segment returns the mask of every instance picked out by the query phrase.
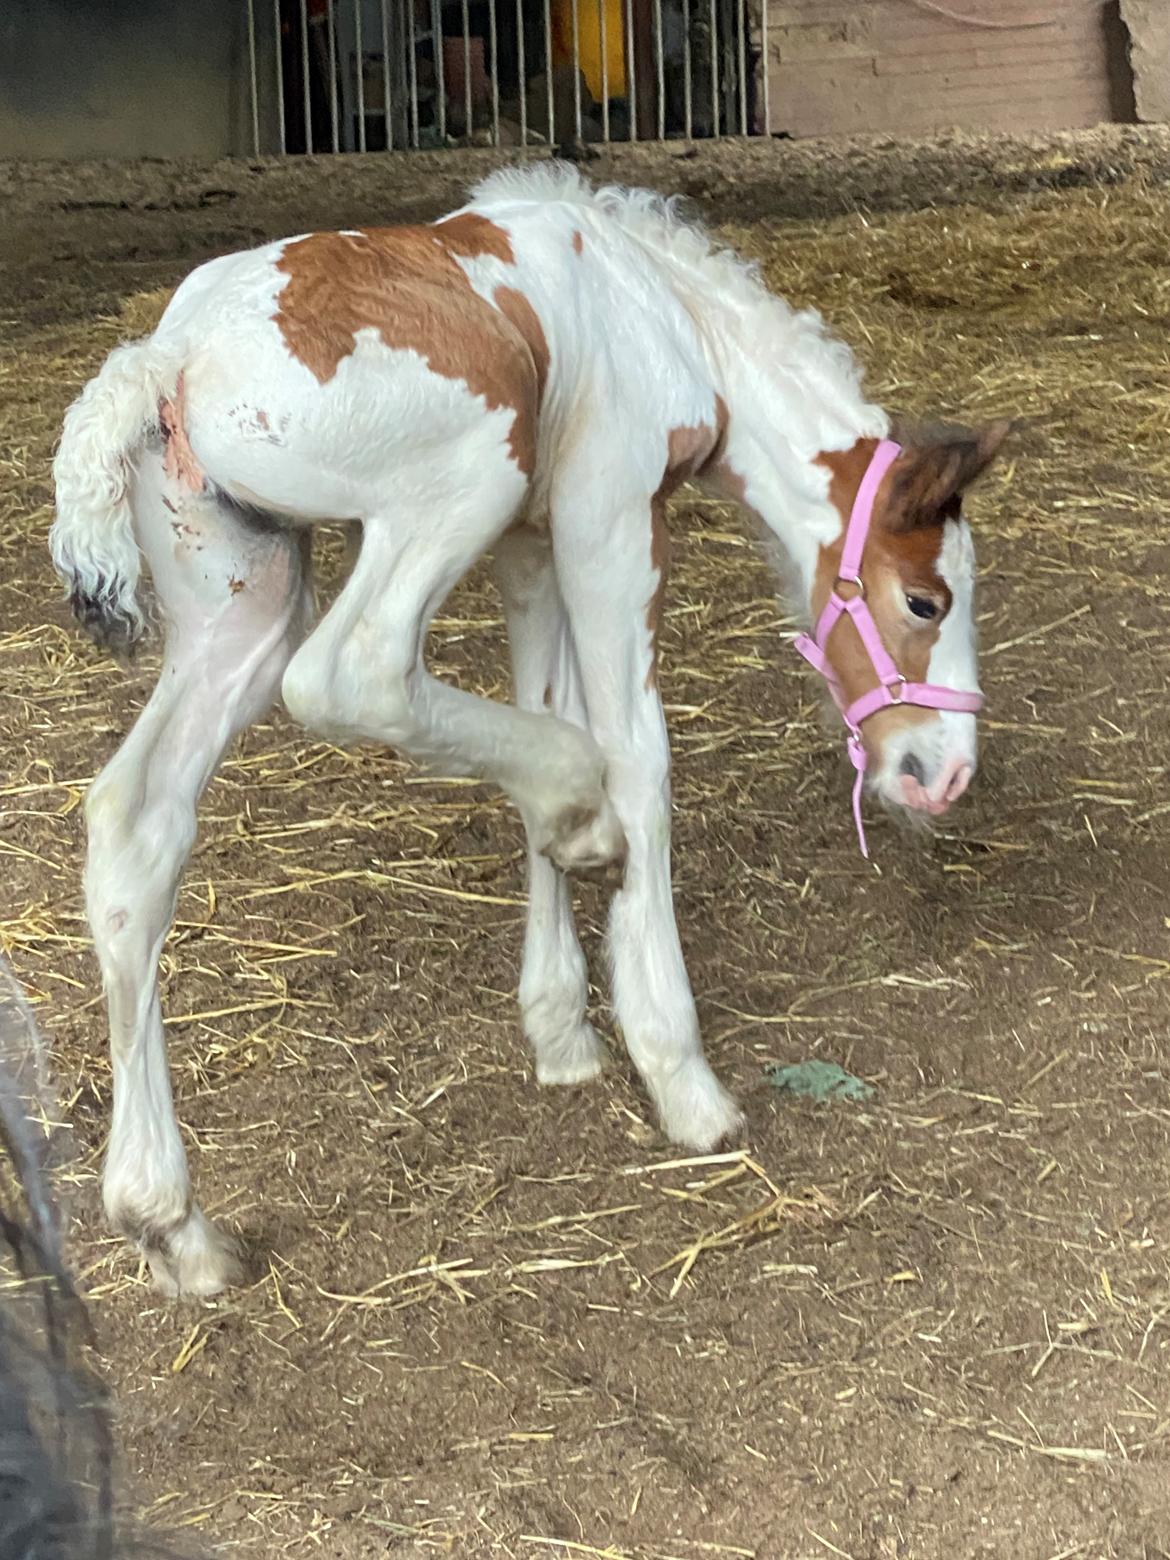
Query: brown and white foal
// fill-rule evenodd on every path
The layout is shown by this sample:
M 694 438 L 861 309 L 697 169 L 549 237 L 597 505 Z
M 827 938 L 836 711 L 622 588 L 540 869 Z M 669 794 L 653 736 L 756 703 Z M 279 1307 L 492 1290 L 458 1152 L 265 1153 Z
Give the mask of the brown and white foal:
M 814 620 L 836 586 L 845 522 L 889 419 L 862 395 L 854 359 L 811 312 L 795 312 L 651 194 L 587 188 L 574 172 L 551 167 L 491 177 L 463 211 L 433 226 L 312 234 L 209 262 L 185 279 L 152 338 L 118 348 L 69 411 L 56 464 L 57 514 L 51 549 L 81 619 L 99 640 L 128 647 L 144 630 L 144 561 L 167 636 L 156 692 L 89 796 L 88 912 L 109 1003 L 115 1101 L 103 1192 L 110 1219 L 144 1250 L 167 1290 L 211 1294 L 235 1275 L 232 1244 L 195 1206 L 171 1098 L 155 969 L 196 830 L 196 806 L 231 741 L 281 697 L 296 720 L 337 742 L 383 742 L 446 774 L 480 776 L 501 786 L 521 810 L 529 843 L 529 903 L 519 1005 L 542 1083 L 579 1083 L 599 1071 L 605 1049 L 585 1018 L 587 982 L 564 873 L 625 861 L 609 924 L 614 1002 L 623 1037 L 671 1139 L 706 1151 L 739 1126 L 739 1111 L 706 1064 L 671 904 L 669 747 L 657 682 L 656 634 L 666 574 L 665 496 L 690 477 L 743 501 L 775 536 Z M 857 584 L 899 677 L 975 691 L 972 546 L 958 500 L 1004 436 L 1000 426 L 902 449 L 878 487 Z M 890 701 L 861 730 L 871 786 L 896 807 L 941 812 L 976 768 L 974 715 Z M 516 678 L 514 707 L 462 692 L 431 677 L 422 654 L 430 619 L 455 583 L 488 550 L 505 602 Z M 340 520 L 361 522 L 361 552 L 337 601 L 314 627 L 308 572 L 310 527 Z M 878 680 L 847 614 L 827 636 L 827 662 L 849 702 Z

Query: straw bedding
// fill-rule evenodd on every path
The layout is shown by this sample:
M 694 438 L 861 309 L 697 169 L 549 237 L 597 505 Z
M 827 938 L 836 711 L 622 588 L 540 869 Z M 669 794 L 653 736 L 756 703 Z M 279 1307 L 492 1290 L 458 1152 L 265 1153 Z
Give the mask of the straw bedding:
M 787 640 L 793 629 L 744 525 L 732 509 L 684 493 L 672 510 L 677 559 L 661 652 L 676 758 L 677 904 L 712 1059 L 748 1104 L 750 1146 L 703 1162 L 681 1162 L 658 1137 L 618 1047 L 603 1084 L 565 1093 L 536 1090 L 513 1017 L 523 887 L 519 823 L 482 787 L 418 779 L 386 752 L 339 752 L 275 718 L 249 734 L 212 787 L 162 975 L 179 1108 L 204 1205 L 245 1232 L 258 1255 L 254 1286 L 211 1305 L 167 1308 L 98 1222 L 95 1181 L 110 1092 L 101 1007 L 80 911 L 81 795 L 150 688 L 150 663 L 126 671 L 99 657 L 68 626 L 47 570 L 48 458 L 65 403 L 118 338 L 147 328 L 194 255 L 189 231 L 160 212 L 139 252 L 118 210 L 71 247 L 68 215 L 53 218 L 61 258 L 32 299 L 32 256 L 14 258 L 0 308 L 0 721 L 4 734 L 0 944 L 32 994 L 84 1152 L 68 1180 L 79 1219 L 74 1248 L 121 1407 L 120 1435 L 134 1490 L 156 1522 L 191 1526 L 245 1554 L 863 1557 L 1159 1555 L 1170 1535 L 1167 1216 L 1167 688 L 1170 473 L 1168 193 L 1153 176 L 928 210 L 750 222 L 737 204 L 725 233 L 794 302 L 815 302 L 862 354 L 879 397 L 905 413 L 1022 419 L 1011 453 L 974 499 L 988 713 L 977 793 L 931 842 L 872 827 L 877 872 L 856 856 L 840 744 Z M 435 626 L 440 674 L 499 697 L 508 685 L 498 601 L 477 573 Z M 819 1057 L 874 1085 L 867 1103 L 794 1104 L 766 1083 L 767 1066 Z M 286 231 L 334 200 L 321 185 L 283 212 Z M 587 886 L 580 913 L 594 955 L 605 905 Z

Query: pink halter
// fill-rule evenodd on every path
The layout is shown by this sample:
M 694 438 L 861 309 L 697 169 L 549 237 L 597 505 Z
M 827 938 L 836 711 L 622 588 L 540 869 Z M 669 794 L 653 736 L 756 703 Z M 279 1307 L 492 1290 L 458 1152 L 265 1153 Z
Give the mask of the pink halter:
M 966 713 L 976 713 L 984 703 L 983 695 L 935 685 L 909 682 L 899 671 L 883 645 L 879 631 L 866 604 L 860 564 L 871 523 L 874 502 L 883 477 L 901 452 L 901 445 L 889 440 L 880 441 L 859 486 L 846 532 L 836 584 L 811 637 L 802 633 L 795 641 L 795 648 L 825 679 L 848 729 L 847 748 L 856 775 L 852 803 L 862 855 L 869 858 L 861 811 L 861 798 L 868 758 L 860 730 L 863 721 L 884 707 L 905 704 Z M 879 685 L 847 705 L 825 651 L 830 633 L 843 613 L 853 621 Z M 854 585 L 857 593 L 846 600 L 836 589 L 842 582 Z

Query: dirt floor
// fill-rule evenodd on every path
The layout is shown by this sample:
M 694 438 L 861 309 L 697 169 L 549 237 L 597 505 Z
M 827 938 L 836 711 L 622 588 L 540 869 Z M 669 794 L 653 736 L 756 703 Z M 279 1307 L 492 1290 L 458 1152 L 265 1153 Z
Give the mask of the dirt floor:
M 200 258 L 305 226 L 429 215 L 456 201 L 469 161 L 435 156 L 269 165 L 0 168 L 0 724 L 8 760 L 0 789 L 1 943 L 36 1000 L 79 1142 L 75 1246 L 118 1410 L 126 1479 L 151 1521 L 245 1555 L 757 1557 L 781 1560 L 1135 1560 L 1170 1555 L 1170 1299 L 1167 684 L 1170 668 L 1169 136 L 1118 131 L 1046 141 L 630 152 L 603 168 L 690 193 L 795 301 L 817 302 L 863 356 L 887 405 L 972 418 L 1007 411 L 1025 420 L 1012 457 L 976 498 L 987 719 L 976 793 L 933 842 L 872 822 L 876 870 L 857 856 L 838 732 L 824 726 L 771 581 L 738 516 L 690 496 L 674 508 L 677 561 L 662 655 L 675 742 L 677 904 L 711 1059 L 748 1108 L 750 1146 L 717 1161 L 682 1164 L 656 1131 L 619 1046 L 603 1083 L 564 1093 L 536 1089 L 512 1003 L 521 934 L 521 829 L 509 810 L 481 788 L 419 780 L 383 751 L 337 752 L 277 718 L 252 732 L 212 787 L 164 973 L 179 1109 L 203 1203 L 245 1235 L 256 1258 L 254 1285 L 210 1304 L 163 1304 L 99 1222 L 95 1180 L 110 1098 L 103 1015 L 80 911 L 81 797 L 151 687 L 151 660 L 126 673 L 72 632 L 47 563 L 48 460 L 63 408 L 106 351 Z M 479 577 L 448 607 L 435 639 L 442 672 L 500 696 L 507 685 L 498 603 Z M 790 1102 L 765 1080 L 768 1065 L 816 1057 L 837 1061 L 875 1086 L 868 1104 Z M 583 889 L 582 920 L 595 955 L 604 903 Z

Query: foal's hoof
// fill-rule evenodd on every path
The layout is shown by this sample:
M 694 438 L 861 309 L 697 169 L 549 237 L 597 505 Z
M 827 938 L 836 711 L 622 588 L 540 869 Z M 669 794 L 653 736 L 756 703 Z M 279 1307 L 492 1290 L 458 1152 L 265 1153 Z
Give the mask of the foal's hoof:
M 605 1044 L 590 1024 L 582 1021 L 566 1031 L 554 1041 L 545 1040 L 535 1052 L 535 1069 L 537 1081 L 544 1086 L 571 1086 L 590 1081 L 599 1075 L 603 1068 L 607 1055 Z
M 142 1247 L 156 1286 L 165 1295 L 174 1298 L 211 1296 L 245 1281 L 245 1270 L 242 1249 L 236 1238 L 209 1221 L 197 1208 L 185 1223 L 157 1242 L 144 1243 Z
M 542 851 L 562 870 L 575 875 L 599 878 L 614 891 L 621 885 L 627 852 L 627 844 L 622 826 L 608 797 L 603 796 L 600 806 L 595 810 L 578 807 L 567 809 L 557 820 L 552 837 Z
M 685 1063 L 655 1093 L 661 1124 L 666 1134 L 673 1142 L 701 1154 L 711 1153 L 741 1141 L 746 1132 L 746 1120 L 732 1096 L 720 1084 L 704 1059 L 697 1057 Z

